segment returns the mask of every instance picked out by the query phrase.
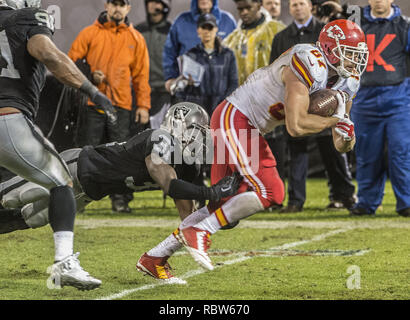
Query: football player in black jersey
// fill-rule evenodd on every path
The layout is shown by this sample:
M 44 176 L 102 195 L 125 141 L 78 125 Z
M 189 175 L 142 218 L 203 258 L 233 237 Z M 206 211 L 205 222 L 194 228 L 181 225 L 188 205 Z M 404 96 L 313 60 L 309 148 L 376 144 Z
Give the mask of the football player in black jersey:
M 57 286 L 73 286 L 79 289 L 90 290 L 100 286 L 101 281 L 90 276 L 80 265 L 77 254 L 73 254 L 73 229 L 76 209 L 76 205 L 72 188 L 73 184 L 71 175 L 52 145 L 32 122 L 36 115 L 39 104 L 39 96 L 45 82 L 46 68 L 63 84 L 76 88 L 87 94 L 94 103 L 102 108 L 111 122 L 117 122 L 114 109 L 107 97 L 100 93 L 96 87 L 92 85 L 69 58 L 57 48 L 51 39 L 54 30 L 53 21 L 46 11 L 39 8 L 41 4 L 41 0 L 0 0 L 0 165 L 27 180 L 40 185 L 50 191 L 49 212 L 50 224 L 54 233 L 55 257 L 51 276 Z
M 209 200 L 216 201 L 235 194 L 242 179 L 241 175 L 227 176 L 211 187 L 199 186 L 191 183 L 200 172 L 200 165 L 206 161 L 205 157 L 209 156 L 208 152 L 212 150 L 210 133 L 208 128 L 209 116 L 203 108 L 193 103 L 180 103 L 171 107 L 167 113 L 162 127 L 156 130 L 148 129 L 136 135 L 126 142 L 122 143 L 115 142 L 94 147 L 88 145 L 82 149 L 72 149 L 62 152 L 61 156 L 67 165 L 74 182 L 74 191 L 78 210 L 82 209 L 93 200 L 99 200 L 112 193 L 121 194 L 160 189 L 173 198 L 182 220 L 195 210 L 193 200 Z M 37 184 L 26 181 L 19 176 L 0 184 L 1 205 L 10 210 L 0 210 L 0 234 L 28 228 L 36 228 L 46 225 L 49 221 L 48 205 L 50 193 L 47 189 Z M 182 281 L 176 278 L 171 281 Z M 169 273 L 169 279 L 174 278 Z

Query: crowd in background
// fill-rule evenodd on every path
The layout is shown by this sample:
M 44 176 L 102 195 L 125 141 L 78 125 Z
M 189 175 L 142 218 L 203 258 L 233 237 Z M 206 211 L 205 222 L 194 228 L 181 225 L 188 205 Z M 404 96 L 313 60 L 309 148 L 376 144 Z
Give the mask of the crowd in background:
M 181 101 L 189 101 L 201 105 L 211 115 L 216 106 L 246 80 L 252 72 L 273 62 L 282 53 L 297 43 L 315 43 L 324 24 L 335 19 L 348 18 L 347 5 L 342 6 L 339 0 L 289 0 L 289 8 L 281 7 L 281 0 L 234 0 L 240 19 L 236 21 L 231 13 L 219 9 L 218 0 L 191 0 L 190 11 L 180 13 L 174 21 L 169 21 L 168 16 L 172 8 L 172 0 L 144 0 L 147 21 L 135 25 L 126 17 L 132 7 L 140 9 L 140 2 L 125 0 L 108 0 L 100 15 L 93 24 L 81 31 L 72 45 L 69 54 L 70 58 L 77 63 L 86 63 L 89 78 L 112 102 L 118 111 L 119 121 L 114 129 L 106 122 L 103 110 L 88 107 L 77 124 L 81 127 L 77 130 L 82 138 L 76 141 L 79 146 L 124 140 L 147 127 L 157 128 L 171 104 Z M 280 127 L 266 137 L 278 163 L 278 170 L 282 179 L 288 182 L 288 206 L 275 208 L 285 213 L 302 211 L 306 198 L 306 182 L 309 160 L 309 149 L 313 140 L 317 145 L 328 178 L 330 209 L 348 209 L 355 215 L 373 214 L 382 201 L 385 179 L 390 177 L 397 200 L 397 212 L 408 216 L 410 212 L 410 150 L 404 113 L 410 112 L 410 91 L 407 78 L 406 61 L 410 48 L 409 23 L 392 0 L 369 0 L 369 5 L 362 10 L 362 26 L 366 34 L 371 55 L 371 59 L 352 110 L 352 117 L 356 126 L 357 145 L 355 150 L 357 161 L 358 199 L 352 181 L 351 163 L 346 154 L 340 154 L 334 149 L 330 129 L 309 138 L 291 138 L 284 127 Z M 113 212 L 130 212 L 131 194 L 126 196 L 112 195 Z M 282 10 L 288 10 L 294 21 L 287 27 L 281 20 Z M 383 161 L 387 143 L 388 167 Z M 188 65 L 192 66 L 192 72 L 183 68 Z M 387 57 L 394 57 L 392 61 L 385 61 Z

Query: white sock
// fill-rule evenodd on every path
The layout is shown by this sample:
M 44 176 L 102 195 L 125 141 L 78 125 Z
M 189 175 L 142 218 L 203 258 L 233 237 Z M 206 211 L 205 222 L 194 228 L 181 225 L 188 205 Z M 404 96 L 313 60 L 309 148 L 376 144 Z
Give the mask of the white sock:
M 191 214 L 184 219 L 181 223 L 179 227 L 179 229 L 183 229 L 194 225 L 205 219 L 210 216 L 210 213 L 207 207 L 205 206 L 204 206 Z
M 218 220 L 215 214 L 212 214 L 212 215 L 193 226 L 202 230 L 206 230 L 210 232 L 212 234 L 216 233 L 222 226 Z
M 151 256 L 157 257 L 161 257 L 170 256 L 183 246 L 178 242 L 173 234 L 171 234 L 164 240 L 155 247 L 146 253 Z M 189 227 L 194 225 L 200 221 L 204 219 L 210 215 L 209 211 L 206 206 L 201 208 L 188 216 L 181 223 L 179 227 L 181 229 Z
M 69 256 L 73 254 L 73 239 L 74 235 L 73 232 L 69 231 L 59 231 L 54 233 L 55 253 L 55 262 L 60 261 Z
M 147 252 L 148 255 L 156 257 L 161 257 L 170 256 L 175 252 L 183 246 L 176 240 L 176 239 L 173 234 L 171 234 L 164 240 L 155 247 L 151 249 L 151 250 Z
M 207 218 L 194 225 L 194 227 L 204 230 L 206 230 L 213 234 L 219 230 L 219 229 L 228 224 L 245 218 L 261 210 L 264 208 L 256 193 L 254 192 L 246 192 L 237 195 L 232 198 L 225 203 L 218 209 L 214 212 Z

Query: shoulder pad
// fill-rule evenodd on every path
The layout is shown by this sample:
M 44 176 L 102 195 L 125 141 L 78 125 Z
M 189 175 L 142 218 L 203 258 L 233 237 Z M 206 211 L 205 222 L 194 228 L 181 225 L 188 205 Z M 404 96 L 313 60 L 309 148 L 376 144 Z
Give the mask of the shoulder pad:
M 48 14 L 46 10 L 35 8 L 29 7 L 31 8 L 26 8 L 18 10 L 17 13 L 15 22 L 17 25 L 34 26 L 43 26 L 48 28 L 52 32 L 54 32 L 54 18 Z
M 326 87 L 326 85 L 328 74 L 328 68 L 326 64 L 325 60 L 321 52 L 315 46 L 308 44 L 303 44 L 294 46 L 291 53 L 291 57 L 290 68 L 301 81 L 306 84 L 309 89 L 310 93 Z
M 342 78 L 340 77 L 338 81 L 333 85 L 331 89 L 336 90 L 341 90 L 345 92 L 349 95 L 350 101 L 354 98 L 360 87 L 360 77 L 352 76 L 348 78 Z

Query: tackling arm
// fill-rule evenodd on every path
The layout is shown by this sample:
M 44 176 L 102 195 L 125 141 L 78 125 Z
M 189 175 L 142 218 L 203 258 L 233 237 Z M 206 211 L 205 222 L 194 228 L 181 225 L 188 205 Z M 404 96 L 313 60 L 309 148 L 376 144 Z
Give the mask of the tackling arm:
M 309 91 L 306 85 L 298 79 L 290 68 L 285 66 L 282 75 L 282 80 L 285 85 L 285 121 L 287 130 L 291 136 L 296 137 L 317 133 L 327 128 L 334 126 L 338 121 L 338 119 L 333 117 L 323 117 L 308 113 L 309 101 Z
M 238 174 L 236 174 L 222 178 L 218 183 L 210 187 L 202 186 L 198 186 L 183 180 L 177 178 L 177 175 L 173 167 L 163 161 L 159 155 L 153 152 L 144 159 L 149 173 L 153 180 L 158 183 L 162 190 L 168 195 L 175 199 L 197 200 L 199 201 L 204 200 L 219 201 L 220 199 L 234 195 L 237 191 L 243 178 Z

